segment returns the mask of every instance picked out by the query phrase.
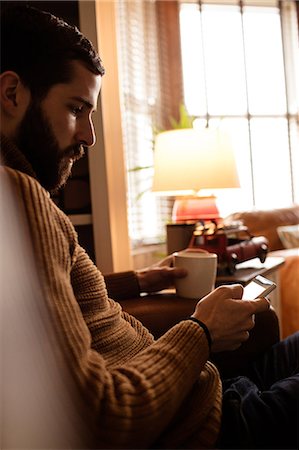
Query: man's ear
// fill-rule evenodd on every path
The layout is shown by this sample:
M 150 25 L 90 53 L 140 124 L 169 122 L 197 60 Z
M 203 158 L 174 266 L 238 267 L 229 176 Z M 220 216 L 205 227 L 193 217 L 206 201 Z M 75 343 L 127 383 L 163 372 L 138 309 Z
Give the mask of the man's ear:
M 2 113 L 6 114 L 8 116 L 16 118 L 20 115 L 23 115 L 24 110 L 26 110 L 30 100 L 30 93 L 28 89 L 22 83 L 18 74 L 12 71 L 5 71 L 0 76 L 0 97 Z

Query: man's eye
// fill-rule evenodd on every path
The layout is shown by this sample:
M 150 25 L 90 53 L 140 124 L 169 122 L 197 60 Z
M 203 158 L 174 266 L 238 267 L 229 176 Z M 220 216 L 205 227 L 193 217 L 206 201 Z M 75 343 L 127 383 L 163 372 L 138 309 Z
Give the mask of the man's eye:
M 83 106 L 75 107 L 76 106 L 71 106 L 71 111 L 76 117 L 79 114 L 83 112 Z

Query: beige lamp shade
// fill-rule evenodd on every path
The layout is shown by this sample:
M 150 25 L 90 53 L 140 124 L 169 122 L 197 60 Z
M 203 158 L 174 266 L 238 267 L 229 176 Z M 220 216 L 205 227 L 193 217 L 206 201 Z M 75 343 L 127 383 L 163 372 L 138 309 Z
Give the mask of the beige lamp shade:
M 228 134 L 221 130 L 208 127 L 203 129 L 182 129 L 163 132 L 157 135 L 155 143 L 154 158 L 154 177 L 152 190 L 156 192 L 167 192 L 167 195 L 193 195 L 202 189 L 211 189 L 234 188 L 240 186 L 233 148 Z

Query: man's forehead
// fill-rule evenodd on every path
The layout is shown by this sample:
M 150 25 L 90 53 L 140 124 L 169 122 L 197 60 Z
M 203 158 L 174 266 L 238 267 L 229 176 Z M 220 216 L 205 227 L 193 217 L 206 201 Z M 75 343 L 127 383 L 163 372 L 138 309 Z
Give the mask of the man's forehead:
M 82 102 L 90 109 L 96 109 L 99 94 L 101 86 L 101 75 L 95 74 L 88 69 L 84 64 L 78 61 L 74 61 L 72 64 L 72 77 L 71 81 L 61 86 L 62 90 L 65 89 L 65 94 L 69 97 L 75 100 Z

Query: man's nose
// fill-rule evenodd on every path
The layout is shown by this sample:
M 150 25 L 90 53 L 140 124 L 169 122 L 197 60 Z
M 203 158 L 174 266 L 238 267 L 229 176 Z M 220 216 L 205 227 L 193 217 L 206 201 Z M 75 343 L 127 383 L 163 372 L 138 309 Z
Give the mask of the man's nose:
M 83 146 L 91 147 L 95 144 L 96 140 L 95 132 L 93 123 L 91 119 L 88 119 L 81 127 L 77 134 L 77 138 Z

